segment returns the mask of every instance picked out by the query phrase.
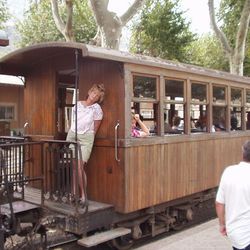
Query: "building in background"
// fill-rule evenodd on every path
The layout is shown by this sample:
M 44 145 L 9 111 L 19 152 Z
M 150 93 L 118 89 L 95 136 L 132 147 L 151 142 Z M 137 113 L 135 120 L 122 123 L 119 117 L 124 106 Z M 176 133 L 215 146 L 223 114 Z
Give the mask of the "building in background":
M 24 117 L 23 108 L 24 110 L 24 85 L 21 79 L 17 77 L 13 77 L 4 75 L 0 75 L 0 135 L 20 135 L 23 133 Z

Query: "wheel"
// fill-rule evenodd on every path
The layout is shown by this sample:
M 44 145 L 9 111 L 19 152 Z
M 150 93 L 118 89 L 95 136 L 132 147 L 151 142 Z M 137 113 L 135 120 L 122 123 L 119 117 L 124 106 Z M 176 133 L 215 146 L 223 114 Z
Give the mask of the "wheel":
M 122 236 L 114 239 L 111 241 L 112 248 L 113 247 L 116 249 L 121 250 L 125 250 L 129 249 L 133 246 L 134 242 L 134 241 L 131 237 L 131 235 L 124 235 L 126 236 Z

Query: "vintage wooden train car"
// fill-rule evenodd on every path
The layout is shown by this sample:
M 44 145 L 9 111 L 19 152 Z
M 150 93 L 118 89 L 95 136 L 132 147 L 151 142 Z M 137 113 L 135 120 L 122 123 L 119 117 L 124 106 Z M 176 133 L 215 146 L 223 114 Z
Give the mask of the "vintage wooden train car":
M 241 160 L 241 144 L 250 138 L 248 119 L 250 112 L 250 79 L 227 73 L 179 63 L 76 43 L 55 42 L 30 46 L 11 53 L 0 60 L 0 73 L 25 77 L 24 104 L 24 112 L 26 125 L 23 133 L 33 141 L 43 140 L 43 144 L 63 143 L 69 126 L 71 110 L 73 105 L 73 93 L 77 93 L 80 100 L 84 99 L 90 86 L 94 83 L 104 83 L 106 91 L 105 100 L 103 104 L 104 118 L 96 137 L 92 154 L 87 166 L 87 192 L 89 200 L 105 204 L 110 216 L 96 212 L 88 218 L 96 222 L 89 228 L 84 223 L 86 216 L 81 220 L 71 217 L 68 221 L 67 230 L 85 236 L 79 243 L 88 246 L 85 240 L 90 232 L 98 228 L 106 231 L 114 227 L 132 230 L 122 232 L 120 236 L 129 234 L 129 239 L 124 245 L 130 245 L 131 240 L 140 238 L 146 235 L 153 235 L 176 228 L 198 216 L 198 210 L 205 210 L 206 206 L 211 208 L 216 188 L 224 168 Z M 44 157 L 35 149 L 36 162 L 29 177 L 44 176 L 47 185 L 45 192 L 52 188 L 54 182 L 53 171 L 54 167 L 41 169 L 46 163 L 42 162 Z M 141 114 L 145 123 L 150 129 L 150 136 L 143 138 L 131 138 L 131 111 Z M 60 207 L 45 201 L 48 207 L 62 213 L 70 209 L 60 200 Z M 107 221 L 98 224 L 98 220 L 106 216 Z M 176 117 L 180 120 L 173 129 L 173 124 Z M 117 237 L 110 233 L 106 240 Z

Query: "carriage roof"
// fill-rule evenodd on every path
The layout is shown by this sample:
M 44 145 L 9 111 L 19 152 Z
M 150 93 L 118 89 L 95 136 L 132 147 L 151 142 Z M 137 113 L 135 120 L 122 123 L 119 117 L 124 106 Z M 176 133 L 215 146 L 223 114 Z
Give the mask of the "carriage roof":
M 16 50 L 8 54 L 0 59 L 0 74 L 24 75 L 28 70 L 36 64 L 43 61 L 49 60 L 54 57 L 62 55 L 68 52 L 74 53 L 75 49 L 81 51 L 81 56 L 107 60 L 125 63 L 130 63 L 155 67 L 166 69 L 192 73 L 226 79 L 249 83 L 249 78 L 231 74 L 227 72 L 209 69 L 189 64 L 186 64 L 168 60 L 164 60 L 159 58 L 146 56 L 144 55 L 132 54 L 127 52 L 115 50 L 74 42 L 47 42 L 45 43 L 41 43 Z

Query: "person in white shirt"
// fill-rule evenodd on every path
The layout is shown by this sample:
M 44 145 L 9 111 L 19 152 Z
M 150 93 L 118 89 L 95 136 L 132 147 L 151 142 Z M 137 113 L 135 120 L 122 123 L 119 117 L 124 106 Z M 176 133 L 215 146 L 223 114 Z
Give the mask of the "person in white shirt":
M 250 180 L 249 182 L 250 174 L 250 140 L 244 143 L 242 149 L 243 161 L 238 164 L 227 167 L 224 171 L 222 175 L 219 187 L 216 198 L 216 210 L 219 221 L 220 231 L 222 235 L 227 235 L 232 243 L 233 249 L 238 250 L 250 250 Z
M 84 168 L 90 156 L 92 149 L 96 132 L 97 132 L 103 118 L 103 112 L 99 104 L 103 101 L 105 92 L 104 85 L 102 84 L 95 84 L 88 90 L 88 95 L 86 100 L 80 101 L 77 102 L 77 132 L 75 125 L 75 118 L 76 114 L 75 110 L 76 106 L 74 106 L 72 113 L 71 126 L 67 136 L 67 141 L 75 141 L 76 137 L 75 133 L 77 133 L 77 142 L 79 142 L 81 146 L 81 154 L 78 155 L 78 173 L 74 173 L 73 178 L 77 178 L 75 177 L 78 176 L 79 189 L 80 203 L 84 204 L 85 200 L 84 185 L 86 188 L 86 178 Z M 76 187 L 73 183 L 73 191 L 76 195 Z M 71 144 L 71 148 L 75 148 Z

